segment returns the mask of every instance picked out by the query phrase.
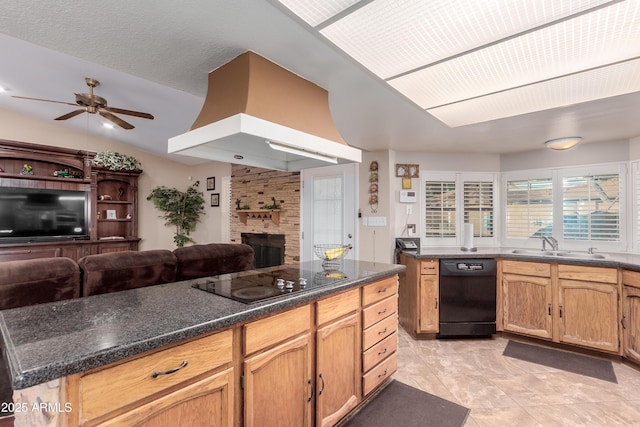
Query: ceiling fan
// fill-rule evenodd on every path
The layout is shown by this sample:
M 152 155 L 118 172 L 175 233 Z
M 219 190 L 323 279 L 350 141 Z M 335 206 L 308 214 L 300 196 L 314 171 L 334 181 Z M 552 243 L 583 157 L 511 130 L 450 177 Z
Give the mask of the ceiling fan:
M 98 114 L 124 129 L 129 130 L 135 127 L 112 113 L 123 114 L 148 119 L 154 119 L 153 115 L 146 113 L 107 106 L 107 99 L 93 94 L 93 88 L 99 85 L 99 80 L 87 77 L 85 79 L 86 83 L 89 87 L 89 93 L 75 93 L 76 104 L 66 102 L 43 99 L 18 96 L 12 96 L 16 98 L 41 101 L 84 107 L 58 117 L 53 120 L 66 120 L 76 116 L 85 112 L 92 114 Z

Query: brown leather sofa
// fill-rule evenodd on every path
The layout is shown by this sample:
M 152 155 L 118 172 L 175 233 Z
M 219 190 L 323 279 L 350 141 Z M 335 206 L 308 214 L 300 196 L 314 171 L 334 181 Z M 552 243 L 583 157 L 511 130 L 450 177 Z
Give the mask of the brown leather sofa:
M 4 262 L 0 263 L 0 309 L 7 309 L 74 298 L 78 298 L 80 294 L 80 271 L 78 265 L 72 260 L 68 258 L 43 258 L 30 260 Z
M 130 251 L 109 253 L 85 256 L 78 261 L 82 276 L 82 296 L 89 296 L 167 283 L 176 281 L 177 260 L 173 252 L 166 250 L 149 250 L 147 251 Z
M 242 244 L 235 244 L 213 243 L 178 248 L 172 252 L 168 250 L 128 251 L 85 256 L 78 261 L 82 278 L 82 296 L 87 296 L 131 289 L 240 271 L 250 269 L 253 263 L 254 253 L 250 246 Z

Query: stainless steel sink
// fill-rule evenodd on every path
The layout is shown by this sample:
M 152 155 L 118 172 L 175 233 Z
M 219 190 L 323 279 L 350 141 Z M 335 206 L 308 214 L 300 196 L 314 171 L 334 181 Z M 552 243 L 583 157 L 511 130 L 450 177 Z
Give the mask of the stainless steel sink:
M 558 251 L 557 256 L 562 257 L 577 258 L 586 259 L 605 259 L 605 256 L 601 254 L 592 254 L 580 252 L 573 252 L 568 251 L 564 252 L 559 252 Z
M 514 254 L 537 256 L 550 256 L 562 258 L 569 258 L 592 259 L 605 259 L 606 257 L 601 254 L 591 254 L 583 252 L 561 251 L 548 251 L 529 249 L 516 249 L 511 251 Z
M 546 256 L 555 256 L 556 252 L 552 251 L 548 251 L 529 249 L 516 249 L 511 251 L 514 254 L 529 255 Z

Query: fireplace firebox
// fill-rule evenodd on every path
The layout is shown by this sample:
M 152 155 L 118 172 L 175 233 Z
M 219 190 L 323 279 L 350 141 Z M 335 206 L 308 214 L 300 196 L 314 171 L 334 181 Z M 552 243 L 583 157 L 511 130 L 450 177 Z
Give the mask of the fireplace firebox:
M 275 266 L 284 264 L 285 246 L 285 235 L 281 234 L 253 233 L 241 233 L 241 242 L 252 247 L 254 251 L 254 268 L 259 268 Z

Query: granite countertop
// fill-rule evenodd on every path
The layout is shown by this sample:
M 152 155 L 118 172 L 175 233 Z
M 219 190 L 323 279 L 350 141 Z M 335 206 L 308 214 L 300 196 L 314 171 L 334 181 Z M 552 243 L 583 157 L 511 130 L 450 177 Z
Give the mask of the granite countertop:
M 422 247 L 417 251 L 402 251 L 403 254 L 419 259 L 435 258 L 439 259 L 452 258 L 466 258 L 470 259 L 485 258 L 502 258 L 529 261 L 558 262 L 558 263 L 577 264 L 591 266 L 622 268 L 635 271 L 640 271 L 640 255 L 625 253 L 612 253 L 598 252 L 596 253 L 605 257 L 602 259 L 565 256 L 545 255 L 542 250 L 530 249 L 526 249 L 524 253 L 513 253 L 514 250 L 522 250 L 521 248 L 487 247 L 478 247 L 476 252 L 464 251 L 459 248 L 443 247 Z M 585 251 L 570 250 L 559 252 L 573 252 L 579 254 L 585 254 Z
M 70 300 L 0 311 L 0 329 L 4 343 L 3 347 L 14 391 L 91 369 L 160 347 L 241 323 L 340 291 L 399 273 L 406 268 L 402 265 L 343 260 L 340 270 L 347 278 L 332 283 L 260 303 L 246 304 L 192 288 L 192 280 Z M 300 263 L 302 269 L 323 273 L 321 262 Z

